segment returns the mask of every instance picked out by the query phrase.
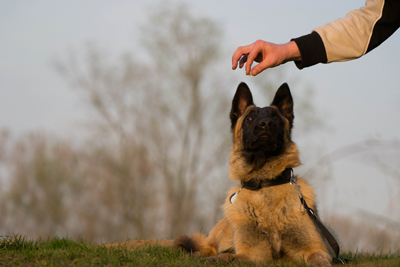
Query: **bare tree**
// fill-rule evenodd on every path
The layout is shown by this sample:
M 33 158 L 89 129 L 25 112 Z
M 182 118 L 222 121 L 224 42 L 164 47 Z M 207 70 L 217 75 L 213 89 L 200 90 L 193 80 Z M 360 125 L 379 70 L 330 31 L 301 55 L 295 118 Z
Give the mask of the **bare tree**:
M 79 173 L 79 164 L 71 148 L 63 142 L 51 143 L 42 134 L 30 134 L 29 136 L 23 137 L 13 143 L 9 138 L 7 147 L 2 146 L 1 150 L 3 157 L 3 167 L 7 170 L 6 177 L 13 177 L 8 182 L 7 190 L 0 196 L 0 211 L 2 215 L 2 229 L 7 233 L 16 231 L 29 237 L 36 237 L 40 235 L 67 235 L 66 226 L 73 211 L 73 200 L 80 190 Z
M 221 32 L 212 20 L 192 16 L 186 7 L 170 8 L 166 6 L 149 17 L 150 22 L 143 30 L 144 46 L 147 50 L 150 63 L 146 64 L 135 62 L 132 56 L 124 55 L 114 65 L 106 62 L 103 55 L 93 47 L 89 48 L 83 69 L 75 56 L 71 55 L 67 62 L 58 62 L 56 66 L 58 70 L 82 95 L 92 112 L 97 116 L 92 147 L 91 160 L 97 161 L 98 169 L 93 174 L 89 172 L 86 178 L 91 180 L 101 201 L 104 216 L 100 219 L 105 223 L 110 220 L 109 229 L 115 229 L 116 234 L 107 234 L 115 238 L 121 238 L 122 233 L 139 238 L 158 237 L 173 237 L 180 233 L 187 232 L 190 225 L 197 221 L 202 225 L 207 224 L 212 225 L 217 218 L 204 215 L 204 211 L 213 212 L 219 209 L 217 204 L 211 200 L 214 196 L 198 196 L 198 192 L 209 192 L 207 184 L 217 179 L 226 180 L 226 162 L 229 141 L 227 116 L 220 116 L 221 112 L 228 114 L 228 103 L 224 88 L 211 88 L 210 85 L 218 85 L 206 77 L 213 69 L 207 70 L 218 58 Z M 131 223 L 133 231 L 126 230 Z
M 170 128 L 163 128 L 163 134 L 156 139 L 166 138 L 165 145 L 157 145 L 158 153 L 162 158 L 156 161 L 161 162 L 167 201 L 166 211 L 169 222 L 165 231 L 170 236 L 175 236 L 179 233 L 184 233 L 188 231 L 189 224 L 201 219 L 195 214 L 202 214 L 201 210 L 211 211 L 198 202 L 201 198 L 198 193 L 205 192 L 210 183 L 216 183 L 216 179 L 226 179 L 226 172 L 225 168 L 229 142 L 228 131 L 228 117 L 220 114 L 228 114 L 229 109 L 228 100 L 229 96 L 223 86 L 210 83 L 209 78 L 214 70 L 213 66 L 218 58 L 220 53 L 221 31 L 214 22 L 208 19 L 194 17 L 189 14 L 185 6 L 179 6 L 175 11 L 167 8 L 152 15 L 151 19 L 154 23 L 149 25 L 143 29 L 144 43 L 149 50 L 158 78 L 154 87 L 161 91 L 159 110 L 156 116 L 159 119 L 166 115 Z M 220 86 L 214 88 L 210 86 Z M 210 206 L 210 202 L 205 205 Z

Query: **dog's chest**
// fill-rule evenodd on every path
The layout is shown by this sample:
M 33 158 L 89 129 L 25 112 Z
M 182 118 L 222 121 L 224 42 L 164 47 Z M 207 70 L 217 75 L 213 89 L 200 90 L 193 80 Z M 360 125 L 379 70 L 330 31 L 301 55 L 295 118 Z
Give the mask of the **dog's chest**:
M 265 189 L 254 191 L 243 189 L 237 194 L 230 197 L 230 201 L 225 205 L 225 212 L 228 219 L 231 218 L 235 221 L 235 218 L 240 218 L 240 221 L 251 221 L 257 224 L 269 224 L 278 218 L 284 220 L 289 210 L 289 209 L 284 198 L 272 190 Z

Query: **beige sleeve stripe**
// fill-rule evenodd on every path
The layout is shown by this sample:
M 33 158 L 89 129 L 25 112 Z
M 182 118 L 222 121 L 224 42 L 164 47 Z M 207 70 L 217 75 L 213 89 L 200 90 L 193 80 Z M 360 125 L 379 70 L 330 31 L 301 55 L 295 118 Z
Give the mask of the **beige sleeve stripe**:
M 357 10 L 354 10 L 348 13 L 345 18 L 334 21 L 324 26 L 318 28 L 314 30 L 321 36 L 326 50 L 327 58 L 327 63 L 331 62 L 346 61 L 358 58 L 365 54 L 367 51 L 375 25 L 382 15 L 385 0 L 367 0 L 365 6 Z

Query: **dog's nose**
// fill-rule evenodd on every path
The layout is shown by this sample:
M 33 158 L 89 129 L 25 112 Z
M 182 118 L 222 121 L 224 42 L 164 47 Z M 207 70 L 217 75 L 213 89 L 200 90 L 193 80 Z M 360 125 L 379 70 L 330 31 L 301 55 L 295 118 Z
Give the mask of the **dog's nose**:
M 258 127 L 263 128 L 261 129 L 266 129 L 272 126 L 273 124 L 273 122 L 269 120 L 263 120 L 258 123 Z

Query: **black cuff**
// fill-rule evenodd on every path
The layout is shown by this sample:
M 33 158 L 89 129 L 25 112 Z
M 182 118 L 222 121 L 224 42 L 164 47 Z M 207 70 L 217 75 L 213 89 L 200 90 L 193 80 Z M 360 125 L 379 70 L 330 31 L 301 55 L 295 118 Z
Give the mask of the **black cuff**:
M 327 63 L 327 57 L 325 47 L 321 38 L 317 32 L 313 32 L 310 34 L 306 35 L 290 40 L 295 42 L 299 49 L 301 56 L 301 61 L 295 61 L 296 66 L 300 69 L 307 67 L 312 66 L 319 63 Z

